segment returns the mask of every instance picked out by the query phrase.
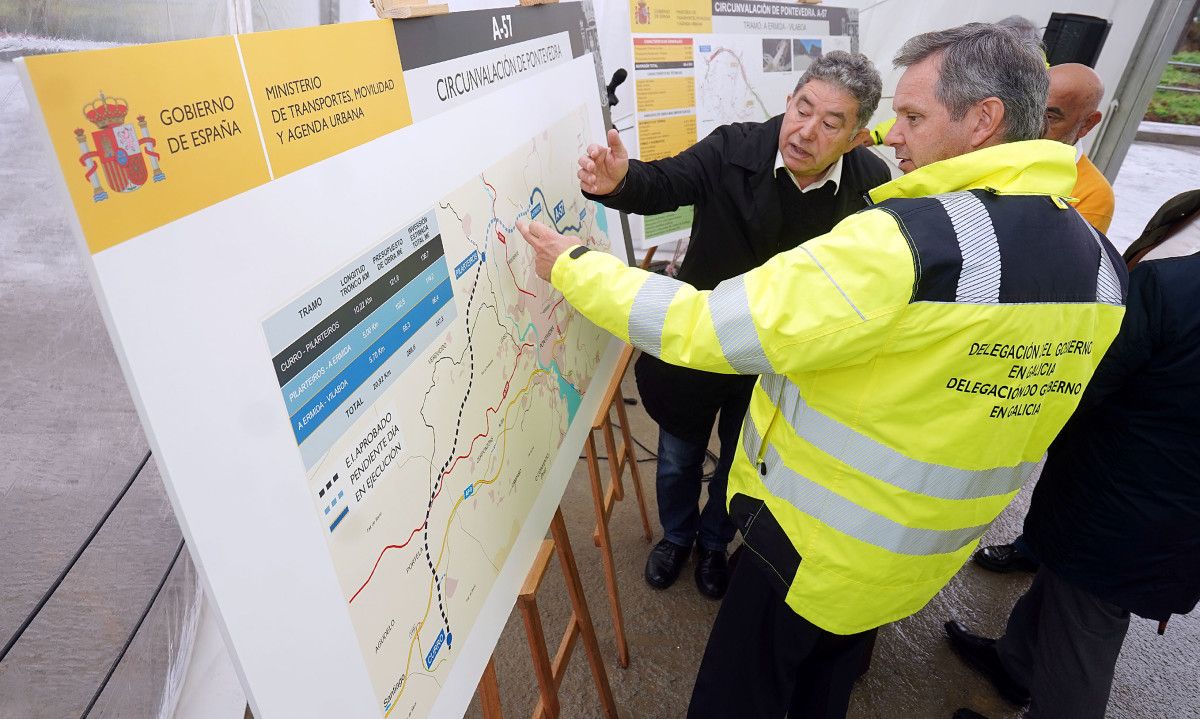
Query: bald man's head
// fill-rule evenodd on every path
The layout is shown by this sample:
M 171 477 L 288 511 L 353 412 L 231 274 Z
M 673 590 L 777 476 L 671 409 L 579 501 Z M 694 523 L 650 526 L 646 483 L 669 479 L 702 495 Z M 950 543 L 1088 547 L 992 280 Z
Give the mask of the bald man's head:
M 1045 138 L 1073 145 L 1099 123 L 1101 116 L 1098 107 L 1104 93 L 1103 83 L 1095 71 L 1085 65 L 1074 63 L 1065 63 L 1049 68 L 1050 83 L 1046 114 Z

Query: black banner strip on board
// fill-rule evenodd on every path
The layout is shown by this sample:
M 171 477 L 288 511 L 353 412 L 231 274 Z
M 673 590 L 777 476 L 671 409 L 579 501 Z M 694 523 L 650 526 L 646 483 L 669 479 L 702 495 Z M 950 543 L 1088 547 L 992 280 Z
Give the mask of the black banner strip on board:
M 568 31 L 573 58 L 583 56 L 585 49 L 583 34 L 584 18 L 579 2 L 570 2 L 530 7 L 517 6 L 494 10 L 463 11 L 440 16 L 393 21 L 393 25 L 403 69 L 410 70 Z
M 438 234 L 422 245 L 409 256 L 381 276 L 273 358 L 274 367 L 281 387 L 304 370 L 310 363 L 349 332 L 371 313 L 380 307 L 444 255 L 441 235 Z
M 772 2 L 760 0 L 753 2 L 739 2 L 735 0 L 714 0 L 712 7 L 712 17 L 753 17 L 802 20 L 833 21 L 843 22 L 849 13 L 845 8 L 782 2 Z
M 694 68 L 694 61 L 676 61 L 674 62 L 647 62 L 635 63 L 634 67 L 635 71 L 671 69 L 689 69 Z

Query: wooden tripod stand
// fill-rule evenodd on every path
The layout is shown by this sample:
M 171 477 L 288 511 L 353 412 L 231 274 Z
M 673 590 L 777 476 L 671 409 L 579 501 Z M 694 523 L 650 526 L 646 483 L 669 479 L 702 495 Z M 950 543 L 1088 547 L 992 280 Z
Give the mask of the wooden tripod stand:
M 621 351 L 613 377 L 602 400 L 601 408 L 586 439 L 584 451 L 592 490 L 596 524 L 593 534 L 593 542 L 600 550 L 610 608 L 612 616 L 619 664 L 623 669 L 629 666 L 629 653 L 618 589 L 609 524 L 615 503 L 625 498 L 622 478 L 625 468 L 629 469 L 638 502 L 644 537 L 648 543 L 652 537 L 638 464 L 620 385 L 632 356 L 633 348 L 627 345 Z M 609 471 L 609 482 L 606 490 L 601 477 L 595 435 L 597 429 L 603 433 Z M 615 408 L 623 440 L 620 447 L 616 446 L 611 414 Z
M 598 693 L 602 715 L 608 719 L 618 719 L 616 707 L 562 514 L 558 508 L 550 525 L 551 538 L 544 540 L 518 599 L 531 652 L 540 699 L 532 714 L 535 719 L 560 717 L 559 688 L 577 640 L 582 639 L 585 652 Z M 556 549 L 572 606 L 572 612 L 552 662 L 549 656 L 536 596 Z M 484 719 L 503 719 L 494 656 L 489 662 L 480 681 L 478 689 Z

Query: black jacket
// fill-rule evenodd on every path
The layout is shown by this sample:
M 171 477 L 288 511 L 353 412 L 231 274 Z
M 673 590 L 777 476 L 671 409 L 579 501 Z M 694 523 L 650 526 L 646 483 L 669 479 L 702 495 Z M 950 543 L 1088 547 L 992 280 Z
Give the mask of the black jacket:
M 1200 253 L 1191 256 L 1143 261 L 1131 272 L 1126 315 L 1119 335 L 1101 361 L 1074 416 L 1050 448 L 1045 469 L 1037 485 L 1025 523 L 1025 538 L 1037 557 L 1058 575 L 1107 601 L 1139 615 L 1158 620 L 1191 611 L 1200 597 Z
M 610 196 L 587 196 L 619 211 L 645 215 L 671 211 L 681 206 L 694 205 L 694 216 L 688 249 L 676 278 L 707 291 L 724 280 L 746 272 L 799 243 L 827 232 L 841 219 L 865 207 L 864 192 L 891 179 L 886 163 L 861 146 L 844 155 L 841 181 L 832 199 L 834 211 L 798 234 L 784 231 L 784 216 L 774 170 L 782 115 L 763 123 L 737 123 L 716 128 L 708 137 L 676 156 L 650 162 L 631 161 L 622 189 Z M 644 353 L 634 366 L 639 388 L 647 412 L 668 432 L 697 443 L 707 442 L 718 409 L 733 398 L 747 404 L 755 377 L 721 375 L 668 365 Z

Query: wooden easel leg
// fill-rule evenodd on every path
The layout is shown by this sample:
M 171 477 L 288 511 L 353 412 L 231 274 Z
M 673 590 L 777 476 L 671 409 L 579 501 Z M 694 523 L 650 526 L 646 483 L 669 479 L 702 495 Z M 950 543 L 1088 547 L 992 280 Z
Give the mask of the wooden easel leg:
M 585 445 L 585 455 L 587 459 L 595 512 L 597 519 L 594 537 L 600 550 L 610 608 L 613 620 L 618 663 L 623 669 L 629 666 L 629 652 L 619 595 L 610 535 L 606 519 L 605 502 L 602 482 L 600 477 L 594 433 L 589 432 Z
M 478 691 L 482 712 L 484 719 L 503 719 L 494 655 L 486 666 L 478 687 Z
M 608 719 L 618 719 L 617 711 L 590 613 L 588 607 L 561 509 L 557 509 L 550 526 L 552 536 L 556 544 L 557 552 L 584 645 L 585 652 L 598 691 L 603 715 Z
M 626 412 L 623 394 L 618 386 L 615 396 L 618 417 L 625 446 L 625 458 L 629 465 L 644 532 L 644 536 L 647 542 L 651 542 L 653 536 L 647 511 L 636 450 Z
M 611 491 L 616 502 L 624 499 L 624 491 L 622 477 L 622 457 L 617 449 L 611 421 L 611 411 L 612 405 L 606 408 L 601 427 L 604 438 L 608 460 Z
M 549 719 L 557 719 L 560 712 L 557 687 L 546 647 L 545 637 L 535 596 L 522 594 L 519 598 L 518 603 L 522 613 L 541 700 L 539 707 Z

